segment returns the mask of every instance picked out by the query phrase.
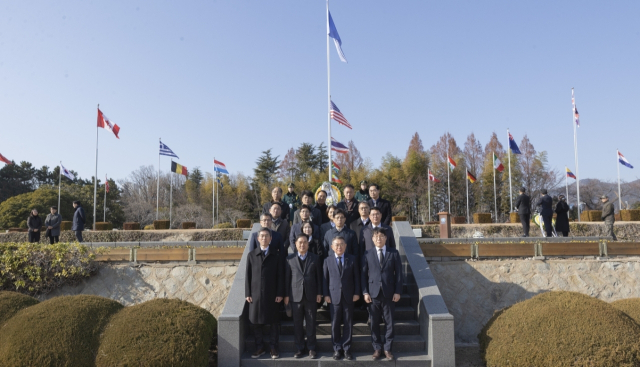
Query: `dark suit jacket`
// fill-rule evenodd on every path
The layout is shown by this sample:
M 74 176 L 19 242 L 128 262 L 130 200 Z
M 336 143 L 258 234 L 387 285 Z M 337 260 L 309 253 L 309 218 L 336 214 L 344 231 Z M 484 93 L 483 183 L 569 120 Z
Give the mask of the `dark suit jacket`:
M 374 248 L 375 246 L 372 239 L 373 233 L 373 228 L 370 222 L 366 227 L 364 227 L 360 235 L 359 248 L 359 253 L 364 254 L 370 249 Z M 395 237 L 394 239 L 393 231 L 390 227 L 385 225 L 381 223 L 381 227 L 385 229 L 385 233 L 387 237 L 387 241 L 386 244 L 387 248 L 396 248 Z
M 319 227 L 322 223 L 322 214 L 319 209 L 315 208 L 316 207 L 311 207 L 310 214 L 311 218 L 310 218 L 312 223 Z M 302 220 L 300 216 L 300 209 L 299 209 L 295 211 L 293 220 L 293 224 L 302 223 Z
M 316 302 L 316 297 L 323 294 L 323 272 L 322 263 L 318 256 L 309 252 L 307 254 L 305 268 L 301 268 L 299 259 L 297 254 L 292 254 L 286 259 L 285 276 L 285 281 L 286 295 L 290 297 L 290 301 L 301 302 L 304 294 L 307 301 L 312 302 Z
M 70 228 L 74 231 L 83 231 L 86 220 L 85 212 L 82 206 L 78 206 L 75 210 L 73 217 L 72 228 Z
M 326 203 L 321 205 L 320 206 L 317 202 L 314 206 L 321 214 L 322 218 L 321 220 L 321 224 L 324 224 L 330 221 L 328 217 L 328 215 L 327 211 L 328 207 Z
M 369 198 L 368 202 L 371 208 L 376 207 L 380 208 L 382 216 L 382 218 L 381 222 L 386 225 L 389 226 L 391 222 L 392 216 L 391 207 L 390 202 L 384 199 L 380 198 L 377 199 L 375 207 L 374 205 L 374 200 Z
M 280 235 L 283 241 L 284 250 L 287 252 L 290 245 L 290 232 L 291 228 L 289 222 L 285 220 L 281 220 L 280 224 L 276 227 L 276 233 L 277 231 Z
M 245 286 L 245 297 L 252 297 L 253 302 L 249 304 L 249 318 L 252 323 L 257 324 L 271 324 L 279 321 L 280 304 L 275 302 L 275 297 L 284 297 L 285 293 L 284 288 L 284 272 L 283 259 L 271 246 L 266 257 L 263 256 L 262 251 L 259 247 L 249 253 L 247 259 Z
M 278 232 L 271 230 L 272 239 L 271 241 L 270 248 L 274 248 L 284 257 L 286 257 L 287 253 L 284 247 L 284 244 L 281 236 Z M 259 243 L 257 239 L 258 232 L 251 233 L 250 243 L 250 247 L 249 251 L 252 251 L 260 247 Z
M 289 242 L 293 249 L 295 250 L 295 241 L 298 234 L 302 233 L 302 227 L 303 223 L 298 223 L 294 224 L 291 228 L 289 238 Z M 316 238 L 320 236 L 319 227 L 312 223 L 313 225 L 313 238 Z
M 387 247 L 381 268 L 378 256 L 377 248 L 371 249 L 363 256 L 362 263 L 362 275 L 361 279 L 363 295 L 367 293 L 373 298 L 377 298 L 381 290 L 385 298 L 392 298 L 394 294 L 401 294 L 403 282 L 402 265 L 399 253 L 396 249 Z
M 324 238 L 327 232 L 334 228 L 332 224 L 334 223 L 332 222 L 326 222 L 328 223 L 324 223 L 320 226 L 318 239 L 319 239 L 321 244 L 324 245 Z
M 358 244 L 360 241 L 361 233 L 365 226 L 365 224 L 363 224 L 362 219 L 360 216 L 358 219 L 351 223 L 350 228 L 351 230 L 355 232 L 358 240 Z M 371 220 L 367 220 L 367 224 L 369 224 Z M 365 252 L 361 252 L 362 255 Z
M 346 214 L 346 226 L 350 228 L 350 224 L 359 218 L 360 216 L 358 209 L 358 201 L 354 199 L 352 199 L 352 203 L 351 210 L 350 212 L 347 208 L 347 204 L 345 199 L 342 199 L 344 200 L 340 202 L 336 205 L 338 209 L 342 209 Z
M 515 204 L 515 208 L 517 208 L 519 214 L 523 215 L 524 214 L 531 214 L 530 201 L 530 200 L 529 196 L 525 194 L 522 194 L 518 196 L 518 197 Z
M 536 205 L 536 207 L 541 207 L 540 214 L 540 215 L 549 217 L 553 215 L 552 200 L 552 198 L 548 195 L 543 195 L 538 201 Z
M 281 213 L 281 219 L 285 220 L 290 221 L 290 209 L 288 205 L 282 201 L 278 202 L 278 204 L 280 204 L 282 210 Z M 271 201 L 264 204 L 262 214 L 266 214 L 270 213 L 270 209 L 272 205 L 275 202 Z
M 323 240 L 325 258 L 333 252 L 331 248 L 331 244 L 333 239 L 338 236 L 344 237 L 347 246 L 344 252 L 355 256 L 356 260 L 359 259 L 360 254 L 359 252 L 356 233 L 344 226 L 341 232 L 334 228 L 330 229 L 325 235 Z
M 353 295 L 357 295 L 361 294 L 360 272 L 356 265 L 356 261 L 355 256 L 345 253 L 344 258 L 343 272 L 340 275 L 335 254 L 333 254 L 324 261 L 323 272 L 323 296 L 331 296 L 331 302 L 335 304 L 340 304 L 344 301 L 347 304 L 353 304 Z

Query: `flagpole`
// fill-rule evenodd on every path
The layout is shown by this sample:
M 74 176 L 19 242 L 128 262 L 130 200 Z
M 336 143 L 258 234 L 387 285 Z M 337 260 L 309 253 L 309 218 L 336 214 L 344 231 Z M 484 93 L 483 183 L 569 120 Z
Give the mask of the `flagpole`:
M 446 167 L 447 171 L 448 191 L 448 204 L 449 212 L 451 215 L 451 207 L 450 188 L 450 169 L 449 165 L 450 165 L 449 157 L 448 144 L 448 140 L 446 143 L 447 154 L 447 158 Z
M 493 169 L 494 192 L 494 205 L 495 219 L 496 223 L 498 222 L 497 203 L 496 184 L 496 172 L 495 174 L 496 169 L 495 165 L 495 161 L 496 155 L 495 157 L 495 152 L 492 152 L 494 160 Z
M 566 194 L 566 198 L 569 203 L 570 203 L 569 199 L 568 190 L 568 176 L 566 170 L 567 172 L 567 168 L 565 165 L 565 178 Z M 568 215 L 569 217 L 569 213 L 567 213 Z
M 60 206 L 61 188 L 61 175 L 62 167 L 61 162 L 60 160 L 59 175 L 59 187 L 58 204 L 58 212 L 60 212 Z
M 327 41 L 327 71 L 328 93 L 328 143 L 327 148 L 329 160 L 328 167 L 328 181 L 331 185 L 332 171 L 332 163 L 331 140 L 331 104 L 330 81 L 330 56 L 329 17 L 329 0 L 327 0 L 326 3 Z
M 103 218 L 103 222 L 106 222 L 106 211 L 107 193 L 107 175 L 105 175 L 105 189 L 104 202 L 103 207 L 104 211 Z
M 169 229 L 171 229 L 172 213 L 172 196 L 173 172 L 170 175 L 170 225 Z
M 510 198 L 510 212 L 513 212 L 513 199 L 512 188 L 511 169 L 510 160 L 511 150 L 509 133 L 509 129 L 507 129 L 508 135 L 508 152 L 507 150 L 508 156 L 509 174 L 509 178 Z
M 617 149 L 616 157 L 616 161 L 618 177 L 618 187 L 619 205 L 619 209 L 621 212 L 622 208 L 621 194 L 620 177 L 620 163 L 618 162 L 619 158 L 619 152 Z
M 215 158 L 214 156 L 214 160 L 213 164 L 214 164 L 212 176 L 213 198 L 212 196 L 212 210 L 213 222 L 213 226 L 215 226 L 215 206 L 216 202 L 215 198 L 216 188 L 215 174 L 216 176 L 215 165 Z
M 157 220 L 159 220 L 159 191 L 160 173 L 160 149 L 159 150 L 159 154 L 158 171 L 157 190 L 156 194 L 157 198 L 156 221 Z M 161 145 L 161 138 L 159 138 L 159 141 Z
M 220 190 L 217 190 L 216 193 L 216 217 L 218 218 L 218 222 L 220 222 L 219 217 L 219 194 Z M 217 172 L 216 174 L 216 181 L 213 183 L 217 185 Z
M 429 173 L 428 182 L 428 214 L 429 222 L 431 222 L 430 202 L 430 180 L 431 182 L 430 173 L 430 169 L 428 166 L 428 175 Z
M 98 127 L 96 124 L 96 164 L 95 168 L 94 185 L 94 193 L 93 214 L 93 229 L 95 232 L 96 226 L 95 224 L 96 220 L 96 216 L 97 194 L 97 178 L 98 156 L 98 141 L 99 133 Z M 99 112 L 99 103 L 97 106 Z
M 465 180 L 466 182 L 467 200 L 467 221 L 468 225 L 470 223 L 469 210 L 469 184 L 468 169 L 469 168 L 465 167 L 466 171 L 466 176 Z
M 581 203 L 580 201 L 579 178 L 578 156 L 577 133 L 577 125 L 575 119 L 575 105 L 574 88 L 572 88 L 572 95 L 573 109 L 572 114 L 574 133 L 574 147 L 575 165 L 576 173 L 575 171 L 576 179 L 577 198 L 578 210 L 578 221 L 581 222 L 580 207 Z

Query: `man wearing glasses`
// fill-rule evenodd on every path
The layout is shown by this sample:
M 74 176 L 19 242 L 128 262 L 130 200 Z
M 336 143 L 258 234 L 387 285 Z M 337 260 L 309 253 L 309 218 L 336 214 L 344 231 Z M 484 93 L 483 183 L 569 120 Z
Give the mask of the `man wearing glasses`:
M 264 228 L 268 228 L 271 232 L 271 237 L 269 247 L 270 249 L 274 248 L 278 251 L 281 256 L 286 257 L 287 253 L 285 252 L 284 243 L 282 237 L 278 232 L 273 230 L 273 220 L 271 214 L 265 213 L 260 216 L 260 225 Z M 249 251 L 253 251 L 260 246 L 258 239 L 258 232 L 254 232 L 251 236 L 250 241 L 250 246 Z

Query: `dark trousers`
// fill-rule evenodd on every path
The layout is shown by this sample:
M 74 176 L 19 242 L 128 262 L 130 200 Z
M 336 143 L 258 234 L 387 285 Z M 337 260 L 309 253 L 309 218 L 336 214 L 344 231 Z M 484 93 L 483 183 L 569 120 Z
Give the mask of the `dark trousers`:
M 371 329 L 372 343 L 374 350 L 380 350 L 383 348 L 380 330 L 380 323 L 384 320 L 386 327 L 384 350 L 391 352 L 392 344 L 394 337 L 394 318 L 395 304 L 392 300 L 392 298 L 385 298 L 381 290 L 376 298 L 372 298 L 372 302 L 369 306 L 369 310 L 371 319 Z
M 255 340 L 256 350 L 262 349 L 266 349 L 264 342 L 264 333 L 266 330 L 267 326 L 270 326 L 269 343 L 271 349 L 278 350 L 280 327 L 280 323 L 274 323 L 272 324 L 252 324 L 254 335 Z
M 606 236 L 611 236 L 614 241 L 617 241 L 617 238 L 614 232 L 614 222 L 605 222 L 605 230 Z
M 40 240 L 40 231 L 35 232 L 30 230 L 28 233 L 28 239 L 30 243 L 39 242 Z
M 310 350 L 316 350 L 316 327 L 317 305 L 316 300 L 308 301 L 305 297 L 299 302 L 292 302 L 292 313 L 294 324 L 295 343 L 298 350 L 304 350 L 305 346 L 303 322 L 306 322 L 306 328 L 307 348 Z
M 347 303 L 342 294 L 342 302 L 339 304 L 330 303 L 331 328 L 332 332 L 332 340 L 334 351 L 339 351 L 341 350 L 348 351 L 350 348 L 352 340 L 353 314 L 354 310 L 354 306 L 353 302 Z M 343 325 L 341 330 L 342 323 Z
M 50 243 L 51 244 L 58 243 L 59 241 L 59 236 L 48 236 Z
M 82 243 L 83 241 L 82 231 L 74 231 L 75 233 L 76 238 L 78 242 Z
M 550 216 L 544 216 L 542 217 L 544 225 L 544 228 L 546 233 L 546 237 L 552 237 L 552 228 L 553 230 L 552 223 L 552 215 Z
M 561 232 L 562 236 L 563 237 L 568 237 L 569 233 L 569 231 L 563 231 Z
M 529 214 L 519 214 L 523 229 L 523 236 L 525 237 L 529 237 L 530 223 L 530 219 L 531 215 Z

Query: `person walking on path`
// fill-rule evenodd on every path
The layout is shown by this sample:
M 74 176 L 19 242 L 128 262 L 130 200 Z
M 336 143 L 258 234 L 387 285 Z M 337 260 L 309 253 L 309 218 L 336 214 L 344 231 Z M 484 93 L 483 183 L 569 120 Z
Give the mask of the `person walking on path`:
M 602 219 L 604 222 L 606 235 L 612 237 L 614 241 L 617 241 L 617 238 L 614 232 L 614 224 L 615 220 L 614 207 L 613 203 L 609 201 L 607 195 L 602 195 L 600 198 L 603 204 L 602 215 Z
M 62 219 L 61 215 L 59 214 L 56 206 L 52 206 L 50 209 L 50 214 L 48 214 L 45 220 L 45 227 L 47 228 L 47 232 L 50 244 L 58 243 L 60 234 L 60 227 Z
M 525 194 L 526 190 L 523 186 L 519 191 L 520 194 L 517 199 L 515 205 L 518 211 L 519 216 L 522 224 L 523 230 L 523 237 L 529 237 L 530 224 L 531 214 L 531 201 L 528 195 Z
M 81 201 L 74 201 L 73 206 L 75 210 L 73 217 L 72 228 L 71 228 L 75 233 L 76 238 L 78 242 L 82 243 L 83 239 L 82 232 L 86 223 L 86 219 L 85 212 L 80 202 Z
M 563 238 L 568 236 L 570 229 L 568 215 L 570 209 L 568 204 L 566 203 L 566 199 L 564 195 L 559 195 L 559 200 L 556 206 L 555 211 L 557 215 L 556 221 L 556 225 L 555 227 L 558 234 L 562 233 Z
M 27 220 L 28 232 L 28 239 L 30 243 L 39 242 L 41 233 L 40 231 L 42 226 L 42 221 L 38 214 L 38 210 L 34 209 L 33 208 Z
M 548 193 L 546 189 L 541 190 L 541 196 L 536 205 L 536 207 L 540 207 L 540 214 L 542 217 L 546 234 L 546 237 L 552 237 L 553 230 L 552 223 L 553 210 L 552 207 L 553 199 L 546 193 Z

